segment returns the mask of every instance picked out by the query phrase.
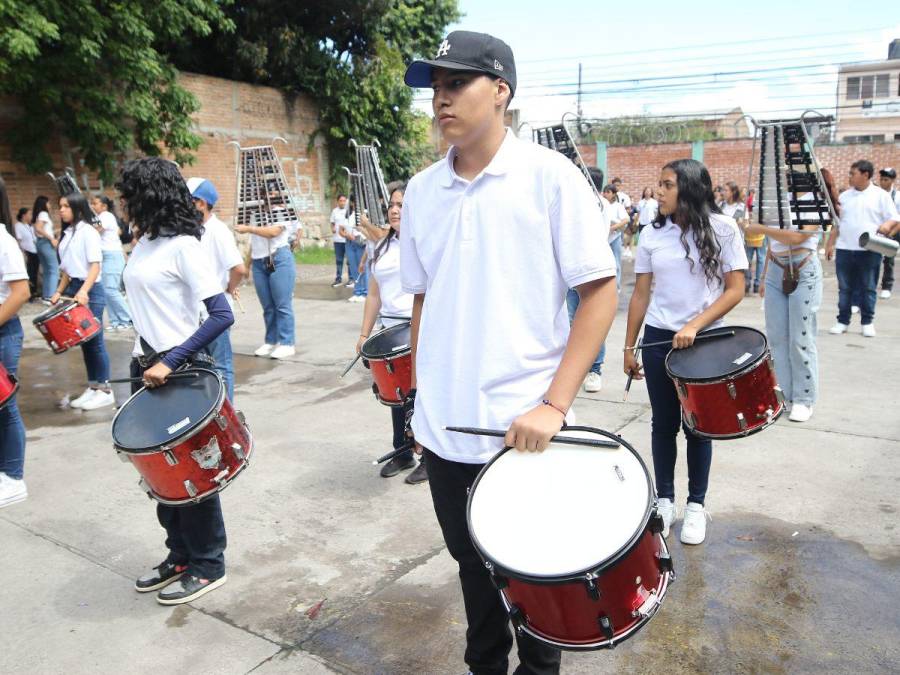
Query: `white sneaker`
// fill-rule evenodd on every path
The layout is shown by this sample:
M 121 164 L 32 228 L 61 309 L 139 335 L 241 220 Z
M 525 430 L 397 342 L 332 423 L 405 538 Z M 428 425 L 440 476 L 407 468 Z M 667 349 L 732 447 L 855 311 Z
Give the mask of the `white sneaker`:
M 675 517 L 675 507 L 673 501 L 667 498 L 661 498 L 658 500 L 657 513 L 663 518 L 663 537 L 668 537 L 670 529 Z
M 680 539 L 682 543 L 694 545 L 700 544 L 705 540 L 707 521 L 707 514 L 704 509 L 703 505 L 692 502 L 688 502 L 685 509 Z
M 24 501 L 27 497 L 27 489 L 24 479 L 12 479 L 4 473 L 0 473 L 0 508 L 2 508 L 18 502 Z
M 99 390 L 94 390 L 92 397 L 80 405 L 81 410 L 94 410 L 108 406 L 115 405 L 115 397 L 111 391 L 107 392 L 97 389 Z
M 256 356 L 263 357 L 269 356 L 275 348 L 275 345 L 266 343 L 253 352 Z
M 584 381 L 583 387 L 585 392 L 593 393 L 601 391 L 602 387 L 602 380 L 601 375 L 592 371 L 589 372 Z
M 867 324 L 862 326 L 862 335 L 865 337 L 876 337 L 876 331 L 873 324 Z
M 81 408 L 93 395 L 96 390 L 90 387 L 88 387 L 82 394 L 73 400 L 69 401 L 69 406 L 75 408 Z
M 813 407 L 798 403 L 793 403 L 789 417 L 789 420 L 795 422 L 805 422 L 809 420 L 813 412 Z
M 355 280 L 351 280 L 344 286 L 347 288 L 354 288 L 356 284 Z
M 880 292 L 879 297 L 881 299 L 889 299 L 892 295 L 892 291 L 890 290 L 885 289 Z
M 277 345 L 274 349 L 269 355 L 271 359 L 280 359 L 295 355 L 296 353 L 295 347 L 292 345 Z
M 857 306 L 853 305 L 852 307 L 851 305 L 851 313 L 854 314 L 858 314 L 860 310 L 859 306 Z
M 846 333 L 848 329 L 848 325 L 837 322 L 830 328 L 829 333 L 835 335 Z

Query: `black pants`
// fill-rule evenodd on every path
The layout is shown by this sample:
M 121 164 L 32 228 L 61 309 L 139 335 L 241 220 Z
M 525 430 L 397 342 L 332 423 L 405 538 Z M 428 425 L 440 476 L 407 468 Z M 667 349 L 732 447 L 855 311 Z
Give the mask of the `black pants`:
M 894 266 L 895 258 L 887 256 L 884 256 L 883 263 L 883 269 L 881 285 L 882 290 L 892 291 L 894 283 Z M 900 235 L 894 237 L 900 242 Z
M 405 417 L 402 406 L 393 406 L 390 408 L 391 412 L 393 433 L 393 439 L 392 443 L 394 450 L 400 447 L 407 441 L 404 433 L 405 429 Z M 410 450 L 397 456 L 398 461 L 405 461 L 412 458 L 414 452 Z
M 465 661 L 474 675 L 505 675 L 508 671 L 508 657 L 513 641 L 508 615 L 488 572 L 476 551 L 469 535 L 466 514 L 467 492 L 484 465 L 454 462 L 443 459 L 427 449 L 422 454 L 426 465 L 434 508 L 449 552 L 458 564 L 467 622 Z M 559 651 L 525 635 L 517 635 L 520 664 L 515 673 L 519 675 L 547 675 L 559 673 L 561 655 Z
M 40 260 L 37 254 L 23 251 L 25 258 L 30 290 L 30 297 L 40 297 L 41 293 L 41 290 L 38 286 L 38 276 Z
M 188 565 L 187 573 L 200 578 L 214 580 L 222 577 L 225 573 L 224 551 L 227 544 L 226 533 L 219 494 L 214 495 L 197 504 L 174 507 L 157 503 L 157 519 L 167 533 L 166 544 L 169 551 L 166 561 L 178 565 Z M 140 377 L 144 370 L 136 359 L 132 359 L 130 366 L 130 377 Z M 142 386 L 138 383 L 132 383 L 132 394 Z

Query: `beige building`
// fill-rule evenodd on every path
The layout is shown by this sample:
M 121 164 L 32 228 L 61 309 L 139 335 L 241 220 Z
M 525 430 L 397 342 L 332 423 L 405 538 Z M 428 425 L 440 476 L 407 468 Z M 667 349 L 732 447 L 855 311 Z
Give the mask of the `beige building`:
M 900 142 L 900 39 L 892 41 L 887 60 L 841 66 L 837 87 L 835 141 L 851 143 Z

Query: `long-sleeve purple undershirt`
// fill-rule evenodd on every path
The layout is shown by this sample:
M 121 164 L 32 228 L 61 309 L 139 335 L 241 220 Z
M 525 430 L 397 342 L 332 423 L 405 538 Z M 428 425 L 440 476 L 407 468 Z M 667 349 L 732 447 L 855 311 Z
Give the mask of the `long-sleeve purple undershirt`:
M 234 316 L 225 296 L 222 292 L 203 301 L 209 316 L 187 340 L 180 345 L 172 349 L 162 358 L 162 362 L 171 369 L 174 370 L 190 357 L 204 348 L 234 323 Z

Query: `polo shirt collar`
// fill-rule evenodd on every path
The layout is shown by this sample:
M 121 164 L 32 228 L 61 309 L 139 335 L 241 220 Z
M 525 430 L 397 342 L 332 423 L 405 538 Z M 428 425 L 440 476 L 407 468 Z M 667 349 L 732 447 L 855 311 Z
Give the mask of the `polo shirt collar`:
M 504 139 L 491 161 L 481 173 L 498 176 L 506 173 L 513 165 L 513 161 L 518 140 L 513 133 L 511 129 L 507 128 Z M 443 187 L 449 188 L 455 180 L 465 181 L 455 173 L 453 166 L 456 154 L 456 146 L 451 146 L 445 158 L 445 170 L 441 183 Z

